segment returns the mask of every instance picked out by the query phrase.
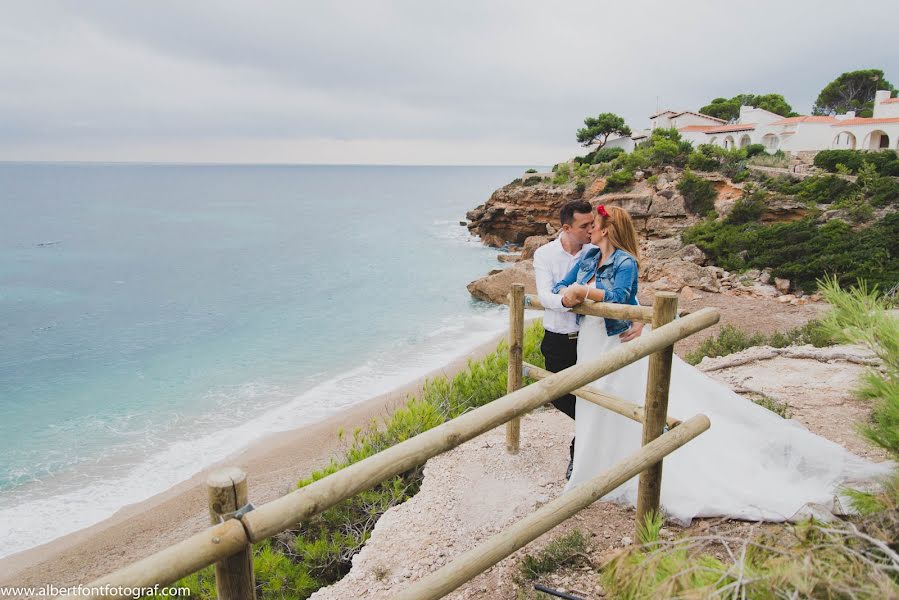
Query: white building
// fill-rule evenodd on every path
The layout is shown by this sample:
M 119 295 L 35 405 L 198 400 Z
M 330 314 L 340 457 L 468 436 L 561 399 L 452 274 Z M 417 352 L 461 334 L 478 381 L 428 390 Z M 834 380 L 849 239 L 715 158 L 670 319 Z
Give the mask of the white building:
M 828 149 L 899 150 L 899 98 L 890 98 L 890 91 L 877 91 L 874 102 L 873 118 L 856 117 L 853 112 L 834 116 L 803 116 L 786 118 L 762 109 L 742 106 L 736 123 L 728 124 L 724 121 L 704 114 L 687 111 L 665 111 L 650 117 L 651 129 L 627 138 L 618 138 L 608 142 L 607 147 L 621 147 L 629 151 L 655 127 L 677 128 L 683 138 L 695 144 L 713 144 L 725 148 L 739 148 L 754 144 L 763 144 L 772 153 L 779 149 L 788 152 L 818 151 Z

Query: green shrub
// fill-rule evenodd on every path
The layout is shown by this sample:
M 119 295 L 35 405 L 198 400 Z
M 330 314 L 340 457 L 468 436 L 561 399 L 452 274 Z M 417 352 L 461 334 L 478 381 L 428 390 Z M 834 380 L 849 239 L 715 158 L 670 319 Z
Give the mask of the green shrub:
M 790 330 L 785 333 L 778 332 L 773 334 L 766 340 L 765 344 L 777 348 L 781 348 L 793 345 L 805 345 L 809 344 L 819 348 L 829 346 L 836 344 L 836 338 L 826 329 L 821 321 L 813 320 L 802 326 Z
M 766 147 L 762 144 L 750 144 L 745 148 L 746 156 L 747 158 L 751 158 L 759 155 L 763 155 L 767 154 Z
M 587 547 L 587 538 L 582 532 L 575 530 L 552 541 L 536 556 L 526 553 L 519 566 L 521 576 L 527 580 L 535 580 L 541 575 L 552 572 L 565 565 L 586 557 Z
M 824 150 L 819 152 L 815 155 L 813 163 L 818 167 L 833 173 L 837 172 L 837 165 L 842 164 L 852 172 L 854 172 L 861 167 L 864 162 L 862 152 L 854 150 Z
M 855 231 L 847 224 L 835 219 L 819 226 L 810 218 L 788 223 L 775 223 L 768 225 L 753 223 L 737 225 L 724 222 L 706 221 L 685 230 L 682 235 L 683 243 L 697 245 L 704 251 L 713 263 L 729 271 L 741 271 L 751 267 L 762 269 L 769 266 L 776 277 L 788 278 L 796 288 L 809 292 L 815 291 L 817 279 L 827 275 L 836 276 L 841 284 L 848 284 L 858 279 L 890 288 L 899 278 L 899 213 L 891 213 L 871 226 Z
M 620 155 L 625 153 L 625 149 L 618 147 L 614 147 L 610 148 L 602 148 L 594 152 L 590 162 L 593 164 L 599 164 L 609 162 L 615 159 Z
M 854 195 L 858 188 L 854 183 L 835 175 L 820 175 L 807 178 L 798 183 L 796 197 L 803 201 L 821 204 L 831 204 Z
M 523 185 L 526 186 L 531 186 L 536 185 L 542 182 L 542 178 L 538 177 L 528 177 L 524 180 Z
M 689 170 L 685 170 L 676 187 L 684 197 L 686 209 L 693 214 L 704 215 L 710 211 L 714 210 L 714 202 L 717 197 L 717 193 L 712 183 L 695 175 Z
M 882 364 L 882 371 L 871 370 L 865 374 L 857 391 L 858 396 L 873 403 L 872 423 L 863 426 L 863 432 L 866 437 L 895 456 L 899 456 L 899 319 L 889 313 L 889 305 L 876 286 L 871 288 L 863 281 L 849 290 L 843 290 L 834 278 L 825 278 L 821 283 L 821 290 L 825 298 L 833 307 L 823 320 L 824 328 L 840 342 L 864 345 L 878 357 Z
M 698 348 L 685 356 L 685 360 L 691 364 L 697 364 L 705 357 L 720 357 L 744 350 L 751 347 L 764 345 L 766 340 L 765 336 L 758 334 L 749 334 L 731 325 L 724 325 L 717 336 L 708 338 L 702 342 Z
M 748 193 L 744 192 L 744 196 L 736 202 L 725 220 L 726 223 L 733 224 L 740 224 L 758 221 L 765 210 L 766 206 L 764 199 L 766 193 L 762 190 L 754 190 Z
M 606 178 L 606 186 L 603 191 L 612 191 L 621 189 L 633 183 L 635 174 L 632 170 L 620 169 Z
M 537 173 L 537 170 L 533 168 L 530 168 L 526 170 L 525 173 Z
M 700 171 L 710 172 L 717 171 L 721 164 L 719 160 L 712 150 L 715 146 L 705 144 L 700 146 L 689 157 L 687 165 L 689 169 Z
M 852 173 L 857 173 L 867 164 L 873 165 L 876 173 L 882 176 L 899 176 L 899 157 L 893 150 L 884 150 L 876 152 L 867 152 L 856 150 L 825 150 L 817 153 L 814 159 L 814 165 L 833 173 L 837 172 L 838 165 L 842 165 Z
M 875 179 L 868 184 L 865 190 L 865 194 L 872 206 L 880 207 L 899 203 L 899 182 L 896 178 L 883 176 Z
M 571 176 L 571 166 L 567 163 L 563 163 L 556 166 L 554 170 L 556 173 L 552 180 L 552 185 L 562 185 L 567 184 Z

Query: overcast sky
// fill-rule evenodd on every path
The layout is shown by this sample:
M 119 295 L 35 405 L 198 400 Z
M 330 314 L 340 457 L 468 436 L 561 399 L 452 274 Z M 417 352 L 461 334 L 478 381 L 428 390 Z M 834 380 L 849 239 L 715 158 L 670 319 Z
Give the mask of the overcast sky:
M 798 112 L 807 113 L 821 88 L 840 73 L 861 68 L 883 68 L 888 79 L 899 86 L 899 1 L 833 2 L 760 2 L 690 1 L 484 2 L 164 1 L 24 1 L 3 3 L 0 21 L 0 160 L 429 164 L 551 164 L 580 152 L 573 135 L 585 116 L 607 111 L 621 114 L 633 128 L 644 128 L 657 107 L 695 110 L 715 97 L 742 93 L 782 93 Z

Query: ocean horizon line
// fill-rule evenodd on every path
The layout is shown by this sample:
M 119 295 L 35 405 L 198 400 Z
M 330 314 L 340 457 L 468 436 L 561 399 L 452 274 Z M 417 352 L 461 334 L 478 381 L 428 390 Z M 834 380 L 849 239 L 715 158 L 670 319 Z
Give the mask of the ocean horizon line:
M 40 160 L 0 160 L 0 165 L 58 165 L 81 166 L 199 166 L 222 167 L 358 167 L 393 168 L 499 168 L 548 166 L 540 163 L 514 164 L 408 164 L 396 163 L 283 163 L 263 162 L 258 163 L 248 162 L 187 162 L 175 161 L 171 162 L 155 161 L 94 161 Z

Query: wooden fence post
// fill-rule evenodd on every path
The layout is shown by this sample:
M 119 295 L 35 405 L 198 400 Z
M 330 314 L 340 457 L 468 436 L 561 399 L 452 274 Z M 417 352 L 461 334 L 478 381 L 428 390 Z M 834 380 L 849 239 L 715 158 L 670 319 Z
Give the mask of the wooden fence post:
M 210 522 L 214 525 L 221 523 L 222 515 L 233 513 L 248 503 L 248 493 L 246 475 L 240 468 L 228 467 L 212 472 L 207 479 Z M 220 600 L 255 600 L 255 583 L 254 579 L 252 545 L 248 543 L 245 548 L 215 564 L 217 596 Z
M 508 346 L 508 361 L 507 392 L 512 392 L 521 388 L 522 384 L 523 356 L 524 297 L 524 284 L 513 284 L 510 295 L 509 310 L 510 320 Z M 520 418 L 515 418 L 507 423 L 506 432 L 506 449 L 509 454 L 518 454 L 520 445 Z
M 644 410 L 644 422 L 642 438 L 642 444 L 646 445 L 661 435 L 666 424 L 673 353 L 673 344 L 649 356 L 648 376 Z M 636 523 L 638 532 L 648 513 L 659 513 L 662 473 L 662 459 L 640 474 L 637 500 Z M 673 320 L 677 313 L 678 295 L 672 292 L 657 292 L 654 298 L 652 328 L 657 329 Z

